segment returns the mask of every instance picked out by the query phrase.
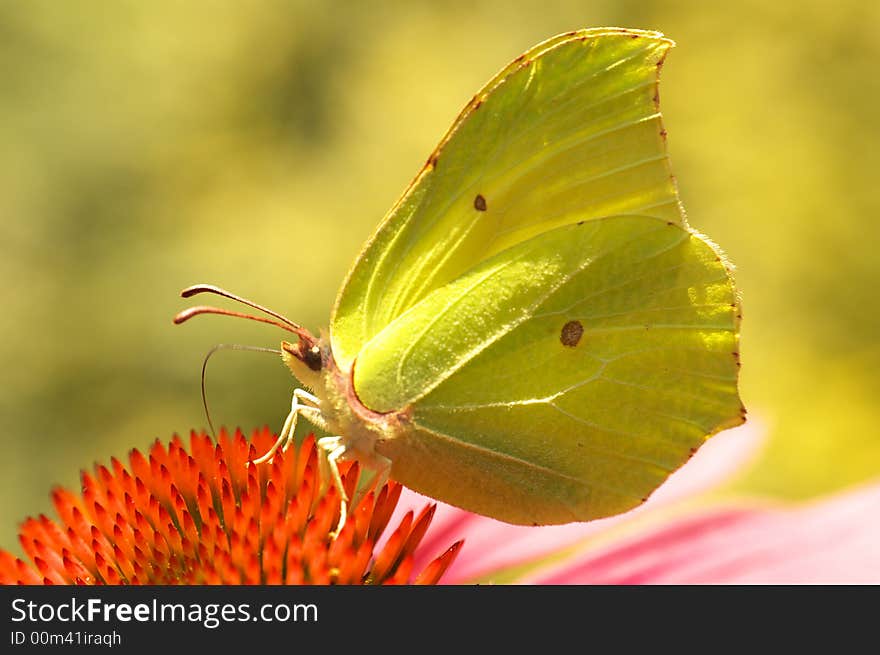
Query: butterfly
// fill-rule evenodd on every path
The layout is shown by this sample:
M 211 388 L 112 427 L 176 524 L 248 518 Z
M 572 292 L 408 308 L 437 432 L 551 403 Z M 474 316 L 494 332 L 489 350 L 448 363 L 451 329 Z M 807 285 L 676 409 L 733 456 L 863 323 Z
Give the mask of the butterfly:
M 421 493 L 461 508 L 514 524 L 541 525 L 584 521 L 619 513 L 638 506 L 711 435 L 744 422 L 745 411 L 738 393 L 740 303 L 729 264 L 717 247 L 688 226 L 670 168 L 658 94 L 660 68 L 673 42 L 657 32 L 612 28 L 571 31 L 538 44 L 507 65 L 470 100 L 408 188 L 369 239 L 340 289 L 326 335 L 318 337 L 277 313 L 206 284 L 189 288 L 184 296 L 210 291 L 247 303 L 273 316 L 257 319 L 284 327 L 298 338 L 282 344 L 283 359 L 300 383 L 278 441 L 260 462 L 289 444 L 300 416 L 333 435 L 320 439 L 321 465 L 343 495 L 341 527 L 347 505 L 336 463 L 348 457 Z M 198 306 L 178 315 L 179 322 L 198 313 L 234 313 Z

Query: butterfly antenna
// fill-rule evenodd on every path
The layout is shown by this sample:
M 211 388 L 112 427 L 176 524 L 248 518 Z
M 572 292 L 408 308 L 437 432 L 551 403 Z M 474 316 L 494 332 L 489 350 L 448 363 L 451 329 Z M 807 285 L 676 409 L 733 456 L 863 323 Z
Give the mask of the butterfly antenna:
M 201 374 L 201 395 L 206 417 L 214 439 L 216 440 L 216 432 L 211 418 L 207 400 L 206 389 L 206 370 L 207 364 L 212 355 L 219 350 L 231 350 L 272 353 L 278 355 L 282 354 L 280 350 L 262 347 L 237 344 L 217 344 L 210 349 L 204 357 Z
M 240 296 L 231 293 L 221 288 L 214 285 L 202 284 L 198 284 L 189 287 L 181 291 L 182 298 L 188 298 L 201 293 L 212 293 L 235 301 L 263 312 L 277 319 L 286 324 L 295 330 L 299 330 L 304 329 L 300 325 L 288 319 L 282 315 L 272 310 Z
M 273 325 L 280 328 L 298 335 L 309 334 L 302 328 L 297 328 L 285 323 L 271 319 L 220 308 L 208 306 L 195 306 L 179 312 L 173 319 L 174 324 L 180 324 L 200 314 L 213 314 L 237 317 Z

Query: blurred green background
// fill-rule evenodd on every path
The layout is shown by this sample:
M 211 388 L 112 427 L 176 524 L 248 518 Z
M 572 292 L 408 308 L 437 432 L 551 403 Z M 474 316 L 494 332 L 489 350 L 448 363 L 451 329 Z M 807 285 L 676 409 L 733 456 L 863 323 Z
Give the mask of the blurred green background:
M 769 431 L 769 444 L 734 489 L 779 497 L 809 497 L 880 474 L 880 347 L 877 171 L 880 167 L 879 4 L 849 0 L 823 3 L 542 2 L 185 2 L 64 2 L 30 0 L 0 3 L 0 331 L 0 435 L 0 547 L 17 551 L 16 526 L 27 515 L 51 511 L 48 492 L 55 483 L 77 487 L 79 469 L 205 424 L 198 388 L 202 357 L 211 344 L 229 342 L 276 346 L 283 334 L 265 326 L 212 316 L 175 328 L 170 317 L 188 304 L 176 295 L 185 285 L 205 281 L 228 287 L 315 329 L 326 326 L 336 291 L 361 245 L 419 168 L 467 99 L 496 71 L 530 45 L 562 31 L 604 25 L 659 29 L 679 42 L 664 67 L 662 99 L 673 164 L 691 223 L 719 243 L 737 265 L 744 302 L 742 390 L 749 413 Z M 293 380 L 271 356 L 224 352 L 211 361 L 207 385 L 216 423 L 281 426 Z

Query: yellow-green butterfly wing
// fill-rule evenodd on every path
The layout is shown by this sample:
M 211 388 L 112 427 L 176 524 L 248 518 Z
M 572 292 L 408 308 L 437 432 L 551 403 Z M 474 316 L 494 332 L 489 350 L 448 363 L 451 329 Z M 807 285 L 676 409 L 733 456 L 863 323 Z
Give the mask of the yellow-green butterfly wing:
M 428 163 L 367 244 L 339 294 L 330 327 L 330 348 L 338 375 L 373 416 L 394 416 L 394 429 L 381 431 L 374 450 L 392 461 L 391 475 L 413 489 L 465 508 L 514 523 L 544 524 L 586 520 L 623 511 L 640 503 L 710 435 L 744 420 L 737 389 L 739 305 L 728 268 L 714 247 L 687 228 L 669 168 L 657 97 L 658 70 L 671 43 L 657 33 L 602 28 L 566 34 L 538 45 L 500 72 L 465 108 Z
M 640 213 L 683 223 L 674 183 L 669 168 L 659 108 L 657 86 L 660 66 L 672 42 L 653 32 L 595 29 L 562 35 L 534 47 L 497 74 L 464 109 L 416 179 L 388 215 L 358 259 L 338 297 L 330 325 L 334 357 L 342 368 L 348 368 L 363 345 L 403 312 L 436 289 L 496 252 L 557 226 L 606 215 Z

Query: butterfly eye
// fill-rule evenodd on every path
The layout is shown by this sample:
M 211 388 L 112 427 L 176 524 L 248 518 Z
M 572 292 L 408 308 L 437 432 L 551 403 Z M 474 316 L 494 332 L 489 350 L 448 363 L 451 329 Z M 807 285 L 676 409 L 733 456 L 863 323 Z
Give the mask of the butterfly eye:
M 317 344 L 311 348 L 305 351 L 303 359 L 304 363 L 313 371 L 320 371 L 322 367 L 323 363 L 320 348 Z

